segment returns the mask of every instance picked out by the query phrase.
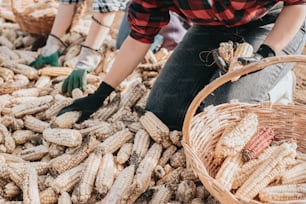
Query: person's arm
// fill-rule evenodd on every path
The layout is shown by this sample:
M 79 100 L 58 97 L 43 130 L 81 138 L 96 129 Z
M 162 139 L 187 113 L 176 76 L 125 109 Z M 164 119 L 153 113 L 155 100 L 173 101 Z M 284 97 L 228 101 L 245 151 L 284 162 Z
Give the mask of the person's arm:
M 268 45 L 277 53 L 284 49 L 287 45 L 293 38 L 300 28 L 306 17 L 306 6 L 305 4 L 303 5 L 295 5 L 285 6 L 282 10 L 278 17 L 272 30 L 267 37 L 263 43 L 264 44 Z

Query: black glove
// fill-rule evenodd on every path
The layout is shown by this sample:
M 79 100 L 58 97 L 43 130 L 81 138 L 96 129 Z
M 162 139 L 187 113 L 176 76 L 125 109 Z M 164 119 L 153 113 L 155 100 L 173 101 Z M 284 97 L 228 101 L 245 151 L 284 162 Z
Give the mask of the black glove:
M 264 58 L 268 57 L 272 57 L 276 55 L 274 50 L 269 46 L 265 44 L 262 44 L 257 51 L 252 57 L 239 57 L 238 60 L 242 65 L 246 65 L 250 63 L 256 62 L 262 60 Z
M 75 100 L 71 105 L 67 106 L 60 110 L 57 116 L 61 115 L 67 112 L 74 111 L 82 111 L 81 115 L 76 122 L 76 123 L 80 123 L 89 118 L 90 115 L 96 111 L 102 106 L 105 99 L 109 96 L 112 91 L 115 89 L 103 81 L 98 88 L 93 94 L 89 94 L 88 96 Z

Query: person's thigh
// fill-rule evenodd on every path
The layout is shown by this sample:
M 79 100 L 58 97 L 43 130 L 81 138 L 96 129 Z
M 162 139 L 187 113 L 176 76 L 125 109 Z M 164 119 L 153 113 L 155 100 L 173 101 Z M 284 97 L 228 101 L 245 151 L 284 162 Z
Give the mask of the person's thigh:
M 288 63 L 284 64 L 279 64 L 267 67 L 262 70 L 242 77 L 237 81 L 233 82 L 229 82 L 214 91 L 214 93 L 206 98 L 205 102 L 205 106 L 212 104 L 216 105 L 219 104 L 228 102 L 233 99 L 237 99 L 241 102 L 256 103 L 262 101 L 269 101 L 270 97 L 269 93 L 276 85 L 293 67 L 294 63 Z M 242 34 L 245 40 L 253 45 L 255 51 L 258 48 L 272 28 L 273 27 L 270 25 L 259 27 Z M 286 48 L 281 51 L 278 55 L 300 54 L 304 48 L 305 42 L 305 22 L 304 24 L 294 38 L 288 45 Z
M 195 95 L 207 84 L 208 84 L 212 76 L 216 71 L 216 67 L 208 67 L 207 65 L 212 63 L 210 56 L 209 51 L 218 47 L 220 41 L 227 41 L 231 38 L 222 32 L 211 33 L 214 31 L 205 29 L 199 26 L 193 26 L 187 33 L 179 45 L 178 45 L 159 75 L 150 93 L 147 104 L 146 109 L 153 112 L 171 129 L 181 129 L 182 125 L 187 109 Z M 204 62 L 207 57 L 208 62 Z

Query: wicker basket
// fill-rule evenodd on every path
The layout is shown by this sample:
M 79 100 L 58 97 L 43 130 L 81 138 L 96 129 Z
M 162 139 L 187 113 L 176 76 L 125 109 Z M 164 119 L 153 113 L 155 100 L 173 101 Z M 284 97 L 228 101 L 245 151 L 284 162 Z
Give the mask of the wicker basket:
M 259 62 L 252 64 L 246 66 L 240 70 L 224 75 L 214 81 L 203 89 L 194 99 L 188 109 L 183 126 L 183 145 L 187 160 L 207 190 L 217 199 L 223 204 L 241 204 L 252 203 L 260 204 L 261 202 L 255 200 L 239 199 L 217 182 L 214 178 L 220 166 L 213 166 L 214 150 L 217 142 L 227 125 L 236 119 L 234 116 L 241 116 L 250 111 L 256 113 L 259 119 L 259 127 L 268 126 L 274 128 L 277 140 L 293 140 L 297 142 L 299 152 L 300 151 L 306 154 L 306 107 L 299 105 L 282 105 L 271 104 L 267 102 L 258 104 L 249 104 L 236 102 L 223 104 L 216 106 L 209 106 L 202 112 L 196 115 L 195 114 L 197 108 L 204 99 L 217 88 L 236 77 L 262 69 L 267 66 L 274 64 L 290 62 L 301 62 L 306 63 L 306 55 L 296 55 L 294 56 L 287 56 L 267 58 Z M 297 203 L 306 203 L 306 200 L 294 200 L 296 201 L 276 202 L 274 203 L 286 203 L 290 204 Z
M 14 16 L 15 14 L 15 19 L 18 24 L 23 31 L 26 32 L 33 34 L 46 34 L 50 33 L 55 17 L 55 13 L 50 14 L 48 15 L 44 15 L 37 17 L 35 17 L 31 15 L 28 15 L 35 11 L 51 8 L 58 9 L 54 7 L 54 0 L 53 2 L 52 0 L 53 4 L 48 3 L 47 0 L 43 5 L 40 0 L 40 4 L 37 0 L 11 0 L 11 5 Z

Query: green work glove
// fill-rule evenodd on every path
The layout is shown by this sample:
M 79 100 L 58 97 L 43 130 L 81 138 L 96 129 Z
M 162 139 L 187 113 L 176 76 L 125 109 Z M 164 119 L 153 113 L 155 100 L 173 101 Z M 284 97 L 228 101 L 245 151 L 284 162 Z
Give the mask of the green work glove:
M 34 61 L 29 64 L 29 66 L 36 68 L 34 69 L 39 69 L 45 66 L 46 65 L 57 66 L 59 65 L 58 60 L 60 54 L 58 50 L 56 51 L 52 54 L 48 56 L 39 55 Z
M 73 89 L 78 88 L 82 89 L 84 91 L 86 90 L 87 80 L 86 81 L 87 76 L 87 72 L 88 73 L 94 70 L 95 70 L 101 59 L 101 55 L 94 50 L 88 47 L 83 46 L 80 55 L 78 56 L 78 60 L 73 71 L 71 73 L 65 80 L 62 86 L 62 91 L 63 93 L 67 93 L 70 97 L 73 90 Z

